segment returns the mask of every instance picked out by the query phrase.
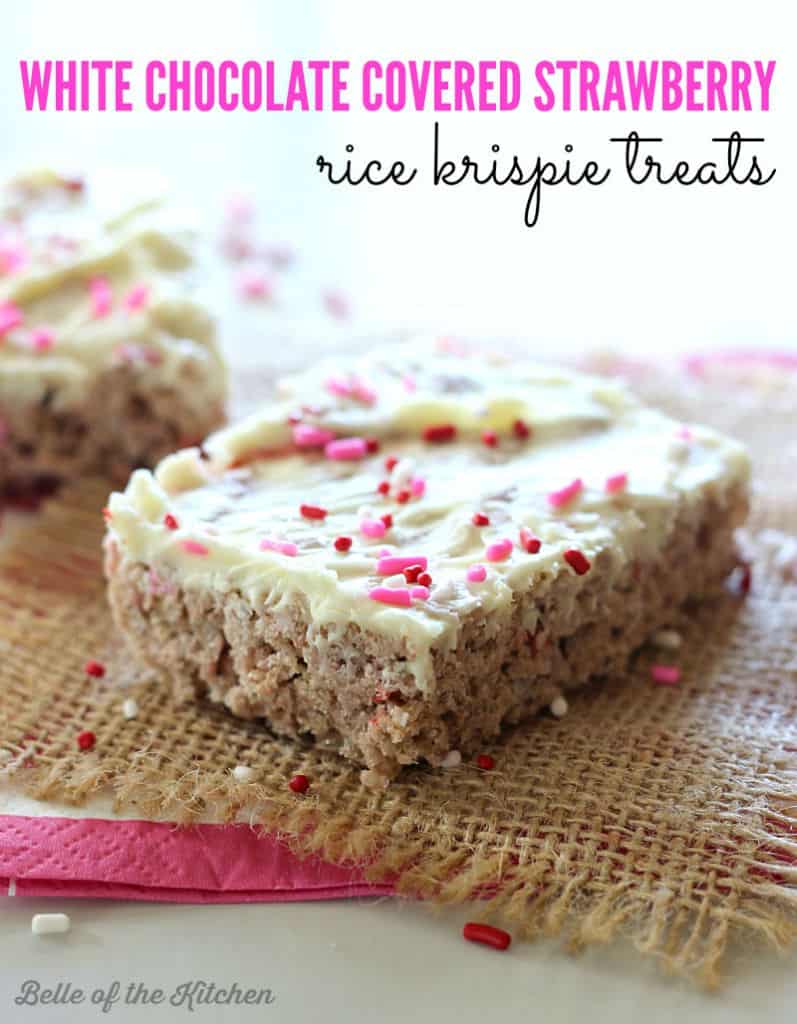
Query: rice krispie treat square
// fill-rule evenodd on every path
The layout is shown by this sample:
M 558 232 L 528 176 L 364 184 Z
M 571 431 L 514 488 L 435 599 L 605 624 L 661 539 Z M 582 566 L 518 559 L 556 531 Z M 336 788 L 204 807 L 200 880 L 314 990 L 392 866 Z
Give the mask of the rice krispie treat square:
M 112 611 L 136 658 L 167 673 L 179 695 L 222 703 L 236 715 L 261 719 L 279 734 L 308 737 L 365 767 L 364 782 L 381 785 L 410 763 L 451 764 L 496 737 L 502 728 L 549 706 L 561 713 L 563 692 L 625 666 L 631 654 L 685 602 L 714 592 L 737 563 L 732 532 L 746 515 L 749 463 L 743 447 L 707 428 L 680 424 L 641 404 L 621 384 L 544 366 L 395 348 L 348 366 L 323 363 L 283 384 L 280 400 L 204 443 L 166 458 L 153 473 L 139 470 L 109 502 L 106 565 Z
M 24 489 L 43 481 L 97 472 L 124 483 L 133 467 L 153 466 L 168 452 L 196 442 L 223 422 L 227 378 L 216 344 L 214 319 L 192 295 L 193 236 L 160 200 L 147 196 L 126 200 L 112 182 L 98 185 L 44 171 L 13 180 L 0 193 L 0 493 Z

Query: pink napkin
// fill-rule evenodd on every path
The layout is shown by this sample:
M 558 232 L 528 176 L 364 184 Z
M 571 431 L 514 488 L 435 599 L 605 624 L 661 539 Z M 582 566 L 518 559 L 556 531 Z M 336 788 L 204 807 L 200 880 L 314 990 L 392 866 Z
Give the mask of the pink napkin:
M 169 823 L 0 815 L 0 883 L 9 892 L 21 896 L 93 897 L 191 903 L 280 902 L 390 894 L 394 890 L 390 884 L 372 885 L 364 881 L 360 871 L 331 866 L 317 859 L 300 860 L 275 838 L 261 835 L 247 825 L 201 825 L 181 829 Z

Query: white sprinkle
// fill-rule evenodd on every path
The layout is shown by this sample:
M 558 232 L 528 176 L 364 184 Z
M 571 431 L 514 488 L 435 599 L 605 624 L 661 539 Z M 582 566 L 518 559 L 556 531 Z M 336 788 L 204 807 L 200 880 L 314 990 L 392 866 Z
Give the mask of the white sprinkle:
M 134 698 L 127 698 L 122 705 L 122 713 L 125 719 L 130 720 L 137 717 L 139 709 L 137 702 Z
M 677 649 L 681 647 L 682 643 L 682 639 L 681 634 L 674 630 L 669 630 L 665 629 L 659 631 L 653 635 L 652 640 L 653 644 L 658 647 L 668 649 Z
M 238 765 L 233 768 L 232 773 L 236 781 L 244 783 L 251 781 L 254 777 L 255 773 L 251 767 L 246 765 Z
M 441 767 L 447 768 L 459 766 L 463 760 L 459 750 L 450 750 L 441 762 Z
M 555 717 L 560 718 L 567 714 L 569 706 L 564 696 L 558 695 L 551 703 L 549 707 L 550 711 Z
M 64 933 L 69 931 L 71 926 L 71 921 L 68 915 L 60 913 L 53 913 L 49 914 L 38 914 L 33 916 L 31 924 L 31 929 L 33 934 L 38 935 L 60 933 Z

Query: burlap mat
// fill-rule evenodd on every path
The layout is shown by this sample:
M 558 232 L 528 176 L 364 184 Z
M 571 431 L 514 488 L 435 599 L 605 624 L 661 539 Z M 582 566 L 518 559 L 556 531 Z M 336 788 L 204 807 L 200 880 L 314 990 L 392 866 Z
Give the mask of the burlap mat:
M 298 852 L 317 852 L 333 862 L 368 862 L 372 879 L 395 877 L 398 891 L 445 904 L 480 898 L 473 914 L 509 924 L 517 936 L 564 935 L 573 947 L 630 933 L 639 949 L 714 986 L 727 942 L 733 933 L 753 934 L 782 950 L 795 933 L 797 833 L 797 652 L 797 587 L 781 558 L 777 530 L 797 531 L 797 384 L 786 372 L 751 366 L 719 368 L 695 377 L 629 368 L 638 388 L 685 419 L 706 420 L 736 434 L 751 444 L 758 472 L 749 541 L 754 561 L 754 584 L 747 600 L 731 597 L 672 623 L 685 633 L 680 687 L 657 687 L 649 681 L 650 652 L 643 652 L 626 676 L 595 685 L 574 698 L 563 720 L 540 717 L 492 745 L 497 769 L 483 773 L 470 764 L 443 772 L 411 768 L 387 792 L 375 794 L 359 785 L 358 771 L 333 755 L 271 737 L 265 730 L 209 708 L 175 706 L 161 682 L 140 680 L 114 641 L 104 602 L 99 553 L 105 488 L 92 484 L 68 489 L 27 526 L 0 560 L 0 743 L 17 754 L 7 767 L 15 782 L 37 797 L 76 801 L 105 786 L 113 791 L 118 807 L 188 823 L 208 813 L 220 821 L 241 817 L 285 835 Z M 139 700 L 139 716 L 126 722 L 120 712 L 122 684 Z M 309 794 L 296 797 L 285 784 L 298 771 L 313 780 Z M 82 668 L 89 657 L 111 665 L 104 680 L 88 679 Z M 256 781 L 242 786 L 229 773 L 239 762 L 256 768 Z M 98 736 L 94 751 L 79 753 L 75 736 L 87 728 Z M 249 396 L 260 388 L 248 378 Z

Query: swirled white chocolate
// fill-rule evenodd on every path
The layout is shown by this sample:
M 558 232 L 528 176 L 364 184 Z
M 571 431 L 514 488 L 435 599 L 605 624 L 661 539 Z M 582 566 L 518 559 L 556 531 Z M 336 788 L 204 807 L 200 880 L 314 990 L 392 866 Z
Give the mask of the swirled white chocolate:
M 489 612 L 562 572 L 578 572 L 568 552 L 578 551 L 594 571 L 619 575 L 631 559 L 657 557 L 680 509 L 745 483 L 750 469 L 744 448 L 709 429 L 683 426 L 641 405 L 619 384 L 542 366 L 417 353 L 398 348 L 347 369 L 328 363 L 283 383 L 281 400 L 237 425 L 210 436 L 202 451 L 190 448 L 164 460 L 154 474 L 137 470 L 124 493 L 111 496 L 109 532 L 128 558 L 176 573 L 183 586 L 240 591 L 256 609 L 277 610 L 285 603 L 301 602 L 313 627 L 334 638 L 352 622 L 367 630 L 406 637 L 414 657 L 409 664 L 422 688 L 429 682 L 433 646 L 456 647 L 462 615 L 478 609 Z M 298 448 L 295 442 L 333 437 L 379 442 L 379 452 L 352 459 L 328 458 L 322 448 Z M 385 557 L 422 561 L 432 580 L 408 582 Z M 324 518 L 309 518 L 299 510 L 304 504 L 326 511 Z M 337 551 L 334 541 L 351 537 L 350 551 Z M 488 525 L 473 524 L 476 512 L 490 520 Z M 393 518 L 382 534 L 378 524 L 385 515 Z M 409 595 L 393 605 L 394 589 Z M 532 603 L 526 628 L 536 627 Z M 387 470 L 387 457 L 400 460 Z
M 214 321 L 202 305 L 191 298 L 194 241 L 184 217 L 173 213 L 160 197 L 132 196 L 124 189 L 92 184 L 44 171 L 13 180 L 0 194 L 0 402 L 33 404 L 45 396 L 55 410 L 78 407 L 97 383 L 98 376 L 122 363 L 141 376 L 142 387 L 178 387 L 187 406 L 202 410 L 223 400 L 226 389 L 225 371 L 216 346 Z

